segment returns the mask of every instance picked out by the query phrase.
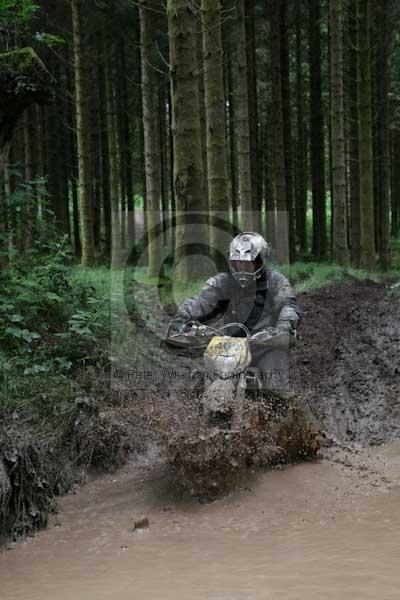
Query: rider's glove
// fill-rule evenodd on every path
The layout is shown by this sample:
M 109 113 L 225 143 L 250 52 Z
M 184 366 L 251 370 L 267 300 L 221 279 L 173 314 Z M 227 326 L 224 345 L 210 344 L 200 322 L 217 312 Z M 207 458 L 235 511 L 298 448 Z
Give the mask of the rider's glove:
M 188 323 L 183 319 L 178 317 L 172 320 L 171 321 L 169 325 L 169 332 L 170 334 L 179 333 L 183 333 L 187 327 Z
M 293 345 L 296 339 L 296 332 L 291 326 L 287 327 L 284 325 L 279 325 L 276 327 L 269 327 L 262 331 L 254 334 L 250 338 L 250 342 L 262 343 L 266 342 L 272 338 L 284 335 L 291 336 L 288 338 L 290 345 Z
M 251 341 L 258 342 L 256 341 L 262 342 L 267 340 L 278 335 L 280 332 L 274 327 L 269 327 L 264 330 L 260 332 L 254 334 L 250 337 L 250 341 Z

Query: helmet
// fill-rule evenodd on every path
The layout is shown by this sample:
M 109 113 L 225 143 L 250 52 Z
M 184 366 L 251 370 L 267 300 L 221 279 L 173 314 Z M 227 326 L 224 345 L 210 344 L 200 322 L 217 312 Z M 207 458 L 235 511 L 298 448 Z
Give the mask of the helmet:
M 266 261 L 270 254 L 270 249 L 268 244 L 260 234 L 252 232 L 245 232 L 235 237 L 230 244 L 229 255 L 229 265 L 231 273 L 239 283 L 241 287 L 245 287 L 250 284 L 255 282 L 266 272 Z

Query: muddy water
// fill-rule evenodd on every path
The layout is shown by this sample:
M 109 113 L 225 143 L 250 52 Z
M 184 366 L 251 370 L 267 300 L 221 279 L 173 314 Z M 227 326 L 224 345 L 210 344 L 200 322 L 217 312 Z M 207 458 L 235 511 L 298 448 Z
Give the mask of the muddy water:
M 339 600 L 398 599 L 400 586 L 400 445 L 381 448 L 369 458 L 359 453 L 355 462 L 344 454 L 316 463 L 309 463 L 252 476 L 239 490 L 222 500 L 206 505 L 180 498 L 173 480 L 164 466 L 130 465 L 117 475 L 100 478 L 63 500 L 61 513 L 48 530 L 4 553 L 0 558 L 0 599 L 5 600 L 189 600 L 322 600 Z M 150 528 L 132 532 L 133 520 L 143 515 L 149 518 Z

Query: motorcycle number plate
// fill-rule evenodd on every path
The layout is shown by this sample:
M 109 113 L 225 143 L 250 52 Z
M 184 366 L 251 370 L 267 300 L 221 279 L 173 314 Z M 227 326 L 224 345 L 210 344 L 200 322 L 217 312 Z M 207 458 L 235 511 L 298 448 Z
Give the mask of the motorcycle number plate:
M 204 354 L 207 367 L 213 369 L 226 373 L 239 373 L 245 370 L 251 361 L 251 354 L 247 338 L 238 338 L 223 336 L 215 336 L 210 342 Z

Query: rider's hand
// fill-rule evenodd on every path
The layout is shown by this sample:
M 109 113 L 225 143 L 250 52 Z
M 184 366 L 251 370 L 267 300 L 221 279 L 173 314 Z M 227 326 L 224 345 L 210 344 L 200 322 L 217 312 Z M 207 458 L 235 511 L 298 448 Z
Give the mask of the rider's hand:
M 278 335 L 280 332 L 274 327 L 269 327 L 262 331 L 254 334 L 250 337 L 250 342 L 258 342 L 256 341 L 262 342 L 267 340 Z
M 296 336 L 296 330 L 291 327 L 287 328 L 284 326 L 280 326 L 276 327 L 269 327 L 262 331 L 252 335 L 250 338 L 250 342 L 257 342 L 261 343 L 266 342 L 272 338 L 279 336 L 286 335 L 290 336 L 291 343 L 295 342 Z
M 172 319 L 169 325 L 169 334 L 183 333 L 187 327 L 188 323 L 184 320 L 179 318 Z

